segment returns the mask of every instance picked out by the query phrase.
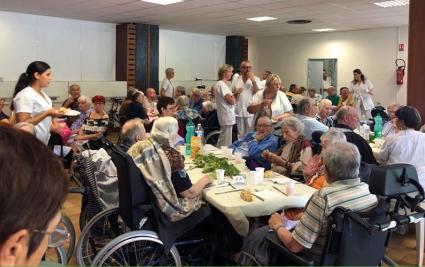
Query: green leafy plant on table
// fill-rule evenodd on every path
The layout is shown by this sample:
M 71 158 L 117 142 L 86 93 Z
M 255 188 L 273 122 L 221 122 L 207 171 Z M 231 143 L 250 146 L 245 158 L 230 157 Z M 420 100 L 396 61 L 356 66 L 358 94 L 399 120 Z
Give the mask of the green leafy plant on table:
M 202 173 L 208 173 L 215 172 L 216 169 L 221 169 L 225 170 L 225 175 L 228 176 L 234 176 L 240 174 L 240 171 L 233 164 L 229 163 L 227 158 L 224 158 L 218 157 L 212 154 L 204 155 L 202 155 L 198 154 L 193 161 L 194 167 L 197 168 L 202 168 Z

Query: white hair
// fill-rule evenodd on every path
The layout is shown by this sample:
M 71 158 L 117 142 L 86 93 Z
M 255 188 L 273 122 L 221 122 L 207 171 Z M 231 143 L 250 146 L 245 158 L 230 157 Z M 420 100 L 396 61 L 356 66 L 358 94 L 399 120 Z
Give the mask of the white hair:
M 301 135 L 303 134 L 304 129 L 304 125 L 300 120 L 295 117 L 287 117 L 289 118 L 285 118 L 282 122 L 282 130 L 284 125 L 285 126 L 289 127 L 292 130 L 296 132 Z
M 342 131 L 332 128 L 326 132 L 322 135 L 320 139 L 323 144 L 326 140 L 328 145 L 330 144 L 343 143 L 347 142 L 346 136 L 345 135 Z
M 92 104 L 92 102 L 90 98 L 84 95 L 81 95 L 78 99 L 79 103 L 80 101 L 83 102 L 84 102 L 90 105 Z
M 328 99 L 322 99 L 319 103 L 319 110 L 321 110 L 327 105 L 328 105 L 332 106 L 332 102 Z
M 347 143 L 340 143 L 334 144 L 328 148 L 323 152 L 323 158 L 324 164 L 333 181 L 352 179 L 358 178 L 361 158 L 360 154 L 356 146 L 350 143 L 346 142 Z
M 204 101 L 202 104 L 202 106 L 205 110 L 206 112 L 210 112 L 216 109 L 216 104 L 211 101 Z
M 151 132 L 151 136 L 154 140 L 157 139 L 168 139 L 171 143 L 177 137 L 178 129 L 179 129 L 178 125 L 178 121 L 175 118 L 171 117 L 158 117 L 160 118 L 156 119 L 153 125 Z
M 184 107 L 188 107 L 190 102 L 189 102 L 190 100 L 188 96 L 184 95 L 180 96 L 179 96 L 176 101 L 176 105 L 180 108 Z

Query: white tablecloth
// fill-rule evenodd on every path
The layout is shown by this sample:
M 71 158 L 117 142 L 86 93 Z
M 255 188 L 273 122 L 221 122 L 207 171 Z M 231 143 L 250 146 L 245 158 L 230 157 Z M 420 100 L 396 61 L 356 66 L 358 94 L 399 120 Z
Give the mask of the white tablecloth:
M 273 183 L 270 179 L 265 178 L 263 184 L 253 185 L 245 185 L 240 188 L 246 189 L 250 189 L 255 195 L 256 191 L 269 190 L 273 191 L 273 197 L 269 198 L 264 198 L 264 201 L 254 196 L 253 202 L 246 202 L 240 198 L 240 191 L 226 193 L 224 194 L 215 194 L 221 192 L 226 192 L 235 189 L 229 185 L 224 187 L 208 188 L 204 189 L 203 194 L 204 199 L 219 210 L 224 213 L 235 229 L 239 234 L 244 236 L 248 234 L 249 226 L 248 217 L 252 217 L 265 216 L 286 208 L 299 207 L 304 207 L 307 202 L 316 189 L 300 183 L 295 183 L 295 189 L 293 195 L 287 196 L 275 189 L 273 186 L 285 192 L 285 185 Z M 201 169 L 190 169 L 191 159 L 186 158 L 188 173 L 193 183 L 195 183 L 204 176 Z M 234 164 L 236 163 L 232 156 L 228 156 L 230 161 L 244 174 L 250 172 L 244 163 Z M 207 144 L 204 149 L 206 153 L 213 153 L 219 156 L 224 155 L 220 150 Z M 230 183 L 231 179 L 229 176 L 224 179 Z M 284 176 L 276 174 L 276 178 Z

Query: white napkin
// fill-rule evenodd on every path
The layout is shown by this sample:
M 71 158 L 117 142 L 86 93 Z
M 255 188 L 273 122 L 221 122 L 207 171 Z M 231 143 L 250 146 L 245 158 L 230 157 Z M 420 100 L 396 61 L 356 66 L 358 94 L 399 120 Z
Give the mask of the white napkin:
M 282 193 L 274 191 L 267 189 L 266 190 L 256 191 L 257 192 L 252 192 L 252 194 L 259 197 L 260 198 L 265 199 L 263 200 L 270 199 L 284 196 L 282 194 Z
M 292 179 L 285 177 L 281 177 L 277 178 L 269 179 L 275 183 L 280 184 L 285 184 L 290 181 L 292 181 Z

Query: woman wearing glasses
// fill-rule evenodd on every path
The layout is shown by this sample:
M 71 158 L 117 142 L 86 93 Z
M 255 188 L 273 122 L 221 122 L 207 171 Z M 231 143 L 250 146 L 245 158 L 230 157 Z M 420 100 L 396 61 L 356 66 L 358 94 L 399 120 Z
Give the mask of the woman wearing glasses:
M 60 209 L 66 197 L 68 189 L 67 177 L 60 161 L 45 145 L 29 133 L 5 127 L 0 127 L 0 223 L 0 266 L 38 266 L 49 244 L 50 247 L 62 245 L 68 235 L 61 230 L 56 228 L 61 218 Z

